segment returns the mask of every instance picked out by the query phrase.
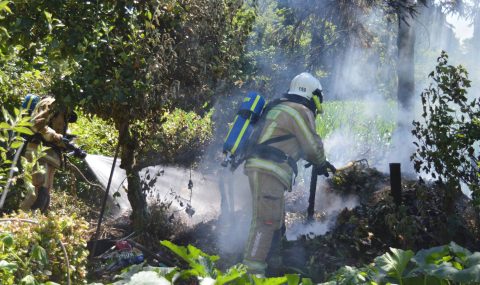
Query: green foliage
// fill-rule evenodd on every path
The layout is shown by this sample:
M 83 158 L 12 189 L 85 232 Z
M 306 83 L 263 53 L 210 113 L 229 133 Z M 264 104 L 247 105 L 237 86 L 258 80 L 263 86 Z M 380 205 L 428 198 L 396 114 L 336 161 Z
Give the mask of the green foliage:
M 362 141 L 378 142 L 380 144 L 389 144 L 392 132 L 395 125 L 394 118 L 395 105 L 393 101 L 389 101 L 387 104 L 380 106 L 383 110 L 384 114 L 375 114 L 371 112 L 372 108 L 377 107 L 377 103 L 373 101 L 329 101 L 322 104 L 324 113 L 316 117 L 317 132 L 321 138 L 327 138 L 336 130 L 343 128 L 348 128 L 356 133 L 373 136 L 362 139 Z M 373 137 L 374 134 L 378 137 Z
M 392 133 L 395 126 L 395 116 L 396 110 L 394 102 L 390 101 L 386 103 L 379 103 L 372 101 L 329 101 L 322 104 L 324 112 L 316 118 L 316 122 L 317 132 L 322 139 L 330 139 L 332 135 L 341 133 L 344 136 L 351 137 L 355 143 L 349 146 L 349 150 L 352 154 L 359 155 L 356 159 L 367 158 L 371 161 L 382 159 L 383 153 L 382 148 L 386 151 L 391 142 Z M 380 112 L 372 112 L 372 109 L 383 110 Z
M 77 135 L 75 142 L 78 145 L 89 154 L 97 154 L 109 156 L 113 156 L 118 137 L 118 132 L 112 124 L 99 118 L 96 116 L 88 116 L 77 110 L 78 118 L 76 123 L 69 126 L 71 133 Z
M 479 170 L 480 154 L 476 148 L 480 139 L 480 105 L 477 97 L 471 100 L 467 97 L 467 90 L 470 86 L 467 70 L 461 66 L 455 67 L 448 64 L 448 56 L 446 52 L 442 52 L 435 70 L 431 72 L 429 76 L 433 81 L 429 88 L 425 89 L 421 95 L 423 107 L 422 120 L 413 122 L 414 128 L 411 133 L 419 140 L 415 144 L 418 150 L 411 157 L 414 163 L 415 170 L 419 173 L 431 174 L 433 178 L 449 185 L 457 186 L 459 182 L 465 182 L 473 192 L 473 199 L 476 204 L 480 205 L 480 174 Z
M 389 252 L 377 257 L 372 264 L 360 268 L 345 266 L 334 273 L 324 285 L 385 284 L 419 285 L 430 284 L 449 284 L 453 282 L 465 284 L 475 284 L 480 281 L 480 252 L 473 253 L 452 242 L 448 245 L 422 250 L 415 254 L 411 251 L 391 248 Z M 176 245 L 168 241 L 162 241 L 161 244 L 167 247 L 184 260 L 189 265 L 186 269 L 162 267 L 152 267 L 141 264 L 132 266 L 124 270 L 116 277 L 118 281 L 112 284 L 145 284 L 143 280 L 155 280 L 162 284 L 169 284 L 196 279 L 202 284 L 225 284 L 225 283 L 242 285 L 253 284 L 263 284 L 268 285 L 281 284 L 296 285 L 300 284 L 311 285 L 312 281 L 295 274 L 290 274 L 280 277 L 265 278 L 247 274 L 245 266 L 237 265 L 223 273 L 214 267 L 214 262 L 218 260 L 218 256 L 211 256 L 190 245 L 186 247 Z
M 477 284 L 480 280 L 480 253 L 476 252 L 472 254 L 469 250 L 461 247 L 453 242 L 448 245 L 418 251 L 415 255 L 411 250 L 390 249 L 391 253 L 388 252 L 383 255 L 376 258 L 374 263 L 359 269 L 352 267 L 346 266 L 339 270 L 331 277 L 329 282 L 323 284 L 399 284 L 406 285 L 439 284 L 450 284 L 453 282 L 463 284 Z
M 219 257 L 209 255 L 191 245 L 186 246 L 178 246 L 168 241 L 163 241 L 160 243 L 168 248 L 189 265 L 187 269 L 182 269 L 175 267 L 170 268 L 166 267 L 157 267 L 147 266 L 143 264 L 130 266 L 129 268 L 124 269 L 120 275 L 115 277 L 120 280 L 113 283 L 118 285 L 123 284 L 153 284 L 149 282 L 155 281 L 155 284 L 171 284 L 196 280 L 201 284 L 216 284 L 221 285 L 226 284 L 251 285 L 278 285 L 282 284 L 295 285 L 303 284 L 306 285 L 312 285 L 311 279 L 301 277 L 295 274 L 288 274 L 282 277 L 266 278 L 247 274 L 246 267 L 240 264 L 229 268 L 226 272 L 222 272 L 215 267 L 215 261 L 218 261 Z
M 2 116 L 0 120 L 0 159 L 0 194 L 6 189 L 9 177 L 12 186 L 20 179 L 24 180 L 27 189 L 32 189 L 31 180 L 31 175 L 35 166 L 38 166 L 38 159 L 43 156 L 42 149 L 34 155 L 33 159 L 29 162 L 24 158 L 22 157 L 21 162 L 23 166 L 24 170 L 19 172 L 18 165 L 20 165 L 20 161 L 18 161 L 20 152 L 24 144 L 24 136 L 32 135 L 30 119 L 24 112 L 18 109 L 14 108 L 14 114 L 11 114 L 2 107 Z M 9 207 L 4 207 L 12 209 L 10 204 Z M 18 195 L 23 193 L 14 193 Z M 15 202 L 19 199 L 13 199 Z
M 37 38 L 33 38 L 38 29 L 30 29 L 32 24 L 35 24 L 35 17 L 22 19 L 19 17 L 18 4 L 13 1 L 0 1 L 0 104 L 12 112 L 14 107 L 18 107 L 24 95 L 28 93 L 35 93 L 44 94 L 46 88 L 50 83 L 48 68 L 46 68 L 44 48 L 42 48 L 45 42 L 43 37 Z M 19 36 L 19 30 L 29 31 Z M 24 57 L 28 50 L 30 55 L 28 58 Z
M 0 273 L 1 284 L 37 284 L 31 282 L 45 282 L 49 280 L 66 285 L 67 271 L 67 263 L 60 242 L 65 246 L 70 266 L 69 268 L 71 281 L 76 284 L 81 284 L 85 282 L 86 272 L 86 260 L 88 253 L 86 249 L 87 231 L 87 224 L 83 219 L 76 216 L 62 216 L 50 211 L 46 217 L 38 213 L 30 214 L 22 212 L 3 217 L 18 220 L 8 222 L 0 221 L 0 262 L 1 266 Z M 21 220 L 34 220 L 37 223 L 29 223 L 21 222 Z
M 141 145 L 142 151 L 146 157 L 153 157 L 149 153 L 155 154 L 162 153 L 162 163 L 169 162 L 186 163 L 190 164 L 194 159 L 200 155 L 202 150 L 212 140 L 212 112 L 206 113 L 203 117 L 193 112 L 187 112 L 180 109 L 176 109 L 171 112 L 165 112 L 162 118 L 163 123 L 153 133 L 151 129 L 144 132 L 151 132 L 145 144 Z M 143 126 L 143 129 L 152 127 L 150 126 Z

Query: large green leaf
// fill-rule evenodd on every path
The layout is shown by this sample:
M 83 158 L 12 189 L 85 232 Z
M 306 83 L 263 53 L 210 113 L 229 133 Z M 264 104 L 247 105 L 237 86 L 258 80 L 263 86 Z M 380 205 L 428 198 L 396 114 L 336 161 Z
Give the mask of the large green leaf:
M 449 251 L 448 246 L 437 246 L 439 247 L 434 247 L 429 249 L 425 249 L 418 251 L 414 257 L 412 259 L 413 262 L 420 266 L 423 266 L 427 264 L 438 264 L 443 261 L 443 257 L 449 255 Z
M 480 264 L 478 264 L 471 267 L 461 270 L 460 270 L 453 274 L 451 280 L 457 282 L 466 283 L 470 283 L 475 282 L 477 285 L 480 281 Z
M 216 279 L 216 285 L 221 285 L 235 280 L 240 278 L 246 274 L 246 270 L 244 268 L 232 267 L 224 275 L 220 274 L 219 275 Z M 291 285 L 290 282 L 289 285 Z
M 48 260 L 46 250 L 42 247 L 39 245 L 34 245 L 34 246 L 32 250 L 32 257 L 36 260 L 40 262 L 44 265 L 48 264 Z
M 254 275 L 251 275 L 252 281 L 253 279 L 253 284 L 258 285 L 277 285 L 286 284 L 288 281 L 287 277 L 280 277 L 268 278 L 264 278 L 258 277 Z
M 468 256 L 467 257 L 465 261 L 465 267 L 471 267 L 476 265 L 480 265 L 480 252 L 474 252 L 472 255 Z
M 409 250 L 405 251 L 400 249 L 390 248 L 391 254 L 388 252 L 381 256 L 376 258 L 375 261 L 376 266 L 379 270 L 384 272 L 387 276 L 395 278 L 397 281 L 401 281 L 402 279 L 408 264 L 414 255 L 413 251 Z
M 169 241 L 165 240 L 160 242 L 161 243 L 187 262 L 192 269 L 192 270 L 188 272 L 183 272 L 186 274 L 190 274 L 197 275 L 201 277 L 216 277 L 216 271 L 214 267 L 214 262 L 220 258 L 217 256 L 211 256 L 202 252 L 201 250 L 189 244 L 188 247 L 178 246 Z

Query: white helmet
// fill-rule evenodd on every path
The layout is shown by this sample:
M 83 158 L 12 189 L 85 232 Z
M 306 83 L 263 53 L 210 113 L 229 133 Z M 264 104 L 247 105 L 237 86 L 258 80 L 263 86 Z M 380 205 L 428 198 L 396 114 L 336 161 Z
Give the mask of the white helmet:
M 299 95 L 308 99 L 312 98 L 314 92 L 318 90 L 322 92 L 322 87 L 319 80 L 317 79 L 309 73 L 305 72 L 295 76 L 291 82 L 290 87 L 287 94 L 292 94 Z

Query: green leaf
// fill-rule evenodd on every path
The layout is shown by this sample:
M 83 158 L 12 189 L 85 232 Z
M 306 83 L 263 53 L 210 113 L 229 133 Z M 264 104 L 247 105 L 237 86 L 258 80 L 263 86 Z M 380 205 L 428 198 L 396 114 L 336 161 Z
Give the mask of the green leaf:
M 37 285 L 37 283 L 35 279 L 32 275 L 28 275 L 26 276 L 20 281 L 20 285 Z
M 7 235 L 3 237 L 1 242 L 7 247 L 12 247 L 14 243 L 14 241 L 13 237 L 9 234 L 7 234 Z
M 21 141 L 15 141 L 11 144 L 11 148 L 13 149 L 17 149 L 20 148 L 23 144 L 23 142 Z
M 435 247 L 418 251 L 414 257 L 411 260 L 420 266 L 424 266 L 427 264 L 437 264 L 442 261 L 443 257 L 447 255 L 449 255 L 449 251 L 448 246 L 437 246 L 439 247 Z
M 300 276 L 297 274 L 286 274 L 285 277 L 287 277 L 288 285 L 298 285 L 300 281 Z
M 44 14 L 48 23 L 52 23 L 52 14 L 47 11 L 44 11 Z
M 287 283 L 287 277 L 281 277 L 265 278 L 261 278 L 254 276 L 256 275 L 251 275 L 251 277 L 254 282 L 254 284 L 259 285 L 279 285 Z
M 309 278 L 302 278 L 302 283 L 300 284 L 305 285 L 313 285 L 313 283 L 311 279 Z
M 8 123 L 4 122 L 0 122 L 0 129 L 11 129 L 11 127 Z
M 4 260 L 0 260 L 0 270 L 5 270 L 12 273 L 16 271 L 18 266 L 16 265 L 18 264 L 8 262 Z
M 0 4 L 0 11 L 5 11 L 11 14 L 12 12 L 10 8 L 9 9 L 8 4 L 12 1 L 1 1 Z
M 48 261 L 47 254 L 44 248 L 39 245 L 34 245 L 32 252 L 32 257 L 36 260 L 40 262 L 42 263 L 40 264 L 47 265 L 48 263 Z
M 9 33 L 7 32 L 9 31 L 5 28 L 6 27 L 0 26 L 0 30 L 5 34 L 7 38 L 10 38 L 11 37 Z
M 454 252 L 457 257 L 459 257 L 463 259 L 467 256 L 470 256 L 471 254 L 471 252 L 467 249 L 464 248 L 460 246 L 454 242 L 452 241 L 449 245 L 450 248 L 452 252 Z
M 480 252 L 476 252 L 466 258 L 465 262 L 465 266 L 466 268 L 471 267 L 476 265 L 480 265 Z
M 240 278 L 246 274 L 246 270 L 245 269 L 241 269 L 234 267 L 233 267 L 229 269 L 225 275 L 221 275 L 217 277 L 215 285 L 221 285 L 232 281 L 237 279 Z
M 413 251 L 409 250 L 405 251 L 400 249 L 390 248 L 391 254 L 387 252 L 383 255 L 379 257 L 375 258 L 375 263 L 379 270 L 383 271 L 389 276 L 401 281 L 405 270 L 408 264 L 414 255 Z
M 146 13 L 147 19 L 151 21 L 152 19 L 152 15 L 151 11 L 147 10 Z
M 29 127 L 33 126 L 33 123 L 28 120 L 24 120 L 20 121 L 17 125 L 18 126 Z
M 451 280 L 456 282 L 465 283 L 471 283 L 475 282 L 477 285 L 479 281 L 480 283 L 480 265 L 475 265 L 473 266 L 468 268 L 457 272 L 452 275 Z
M 189 245 L 186 247 L 176 245 L 169 241 L 165 240 L 160 242 L 160 243 L 168 248 L 173 252 L 186 261 L 195 273 L 193 274 L 201 277 L 205 277 L 209 276 L 212 277 L 215 273 L 214 262 L 220 258 L 217 256 L 211 256 L 202 252 L 201 250 L 191 245 Z
M 19 133 L 28 135 L 32 135 L 34 134 L 32 130 L 26 127 L 18 126 L 16 127 L 14 127 L 13 130 Z

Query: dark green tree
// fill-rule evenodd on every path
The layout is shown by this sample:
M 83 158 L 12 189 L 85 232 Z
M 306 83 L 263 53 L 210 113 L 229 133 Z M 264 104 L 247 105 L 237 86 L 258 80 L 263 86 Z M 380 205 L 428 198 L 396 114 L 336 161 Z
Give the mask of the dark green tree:
M 144 194 L 141 188 L 138 172 L 145 164 L 137 162 L 138 151 L 147 147 L 147 138 L 152 136 L 160 128 L 163 111 L 175 108 L 202 112 L 214 98 L 215 92 L 221 91 L 230 86 L 225 79 L 237 73 L 245 40 L 255 16 L 242 0 L 159 0 L 137 1 L 132 0 L 116 1 L 111 0 L 97 1 L 65 1 L 41 0 L 37 1 L 12 1 L 9 5 L 12 13 L 0 21 L 0 26 L 4 26 L 10 32 L 6 48 L 20 44 L 24 47 L 17 55 L 24 60 L 38 60 L 41 54 L 53 79 L 51 90 L 60 102 L 81 108 L 88 114 L 94 114 L 113 123 L 120 134 L 121 166 L 126 169 L 129 188 L 128 195 L 133 211 L 133 222 L 137 230 L 143 229 L 148 220 L 148 213 Z

